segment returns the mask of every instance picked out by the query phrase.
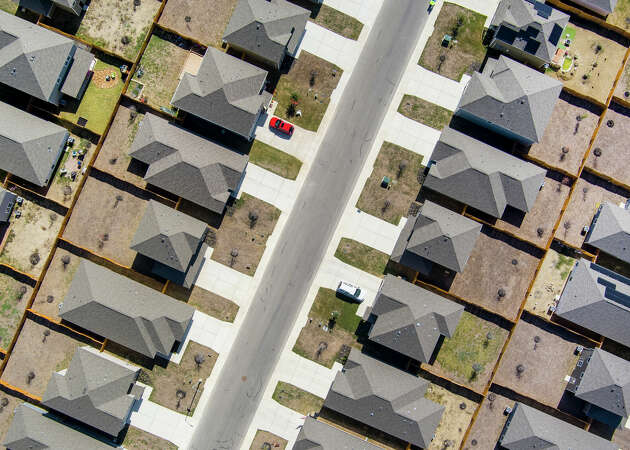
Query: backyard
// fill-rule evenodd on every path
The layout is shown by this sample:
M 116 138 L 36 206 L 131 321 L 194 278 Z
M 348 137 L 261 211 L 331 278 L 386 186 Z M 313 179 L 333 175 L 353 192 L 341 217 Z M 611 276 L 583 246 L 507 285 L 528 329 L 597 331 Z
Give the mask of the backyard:
M 367 180 L 356 205 L 360 210 L 398 226 L 401 217 L 406 217 L 411 204 L 417 197 L 421 187 L 418 176 L 423 169 L 422 162 L 423 156 L 389 142 L 384 142 L 375 161 L 371 175 Z M 388 177 L 391 181 L 388 188 L 381 187 L 384 177 Z
M 623 29 L 628 30 L 630 27 L 630 0 L 619 0 L 617 3 L 613 13 L 607 16 L 606 21 L 607 22 Z
M 353 17 L 345 14 L 325 4 L 322 4 L 314 18 L 310 19 L 315 23 L 327 29 L 343 36 L 349 39 L 356 40 L 358 39 L 363 28 L 363 24 Z
M 445 407 L 440 423 L 436 430 L 432 441 L 427 449 L 430 450 L 442 450 L 448 448 L 456 449 L 460 447 L 465 433 L 472 419 L 472 415 L 477 407 L 476 403 L 464 397 L 451 392 L 442 387 L 432 383 L 428 388 L 425 397 L 430 400 L 440 404 Z
M 6 433 L 11 425 L 15 409 L 19 404 L 23 403 L 22 399 L 16 397 L 12 395 L 3 388 L 0 391 L 0 405 L 2 406 L 0 409 L 0 438 L 1 442 L 5 442 Z
M 269 145 L 255 139 L 249 153 L 249 162 L 268 170 L 282 177 L 292 180 L 296 179 L 303 163 L 298 159 Z
M 630 104 L 630 65 L 627 61 L 621 76 L 616 86 L 614 94 L 615 98 L 622 102 L 626 104 Z M 625 0 L 630 7 L 630 0 Z
M 563 289 L 569 274 L 573 267 L 575 259 L 557 252 L 550 248 L 546 254 L 528 297 L 525 305 L 525 309 L 532 314 L 546 318 L 550 317 L 548 310 L 555 302 L 555 297 L 560 295 Z
M 411 95 L 405 94 L 402 99 L 398 109 L 399 113 L 413 120 L 438 130 L 441 130 L 450 123 L 453 112 L 447 109 L 418 97 Z
M 355 267 L 378 277 L 383 277 L 389 259 L 389 255 L 352 239 L 342 238 L 335 253 L 335 257 L 345 263 Z
M 479 69 L 484 59 L 486 50 L 482 42 L 486 17 L 475 12 L 454 4 L 445 2 L 435 23 L 434 30 L 425 47 L 418 64 L 429 70 L 440 74 L 459 82 L 463 74 L 470 74 Z M 457 43 L 452 42 L 445 47 L 443 43 L 445 34 L 451 36 Z
M 18 2 L 17 1 L 9 0 L 0 0 L 0 10 L 4 11 L 10 14 L 15 14 L 17 10 L 18 6 Z
M 250 195 L 243 193 L 240 199 L 235 200 L 234 205 L 229 207 L 219 229 L 216 233 L 216 242 L 211 258 L 236 270 L 250 276 L 254 275 L 265 250 L 267 241 L 271 235 L 280 216 L 281 211 L 270 204 Z
M 239 309 L 237 304 L 223 297 L 202 288 L 197 285 L 193 286 L 192 289 L 187 289 L 174 283 L 169 283 L 165 293 L 170 296 L 178 300 L 183 301 L 203 313 L 223 321 L 229 322 L 233 322 Z
M 72 123 L 77 124 L 85 120 L 84 126 L 91 131 L 97 134 L 102 135 L 107 127 L 110 117 L 121 94 L 124 84 L 121 78 L 120 68 L 98 60 L 94 69 L 94 73 L 84 94 L 79 104 L 77 100 L 68 101 L 66 105 L 61 107 L 59 117 Z
M 71 204 L 84 173 L 82 169 L 90 162 L 96 147 L 93 143 L 88 140 L 72 134 L 70 135 L 74 140 L 74 145 L 66 147 L 62 155 L 60 163 L 54 176 L 49 185 L 46 197 L 67 207 Z M 72 173 L 76 173 L 73 180 Z
M 272 396 L 272 399 L 284 406 L 304 415 L 308 415 L 312 413 L 320 411 L 323 405 L 324 399 L 320 398 L 293 385 L 285 382 L 279 381 Z
M 288 441 L 267 431 L 262 430 L 258 429 L 250 447 L 250 450 L 268 450 L 269 448 L 283 450 L 287 447 Z
M 172 443 L 140 429 L 132 426 L 130 426 L 125 435 L 122 445 L 127 450 L 177 450 L 177 446 Z
M 471 450 L 475 447 L 481 449 L 494 449 L 497 442 L 506 422 L 508 417 L 504 412 L 506 407 L 514 407 L 515 401 L 492 392 L 489 392 L 482 403 L 478 414 L 467 438 L 464 448 Z
M 275 115 L 308 130 L 317 131 L 330 101 L 330 96 L 336 87 L 343 72 L 339 67 L 305 51 L 301 51 L 299 58 L 295 60 L 289 72 L 281 76 L 274 93 L 274 98 L 278 103 Z M 301 110 L 301 116 L 297 115 Z
M 32 287 L 17 280 L 7 273 L 0 273 L 0 348 L 7 349 L 15 333 L 21 319 L 22 315 L 28 304 L 32 291 Z

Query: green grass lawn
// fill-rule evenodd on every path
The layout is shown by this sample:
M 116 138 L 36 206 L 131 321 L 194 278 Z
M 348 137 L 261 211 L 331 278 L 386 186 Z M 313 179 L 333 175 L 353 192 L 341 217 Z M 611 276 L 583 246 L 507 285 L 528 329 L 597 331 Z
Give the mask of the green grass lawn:
M 250 162 L 270 171 L 282 177 L 293 180 L 297 178 L 299 172 L 302 165 L 301 161 L 295 157 L 262 142 L 255 140 L 250 150 L 249 157 Z
M 357 315 L 358 303 L 352 303 L 338 298 L 334 290 L 325 288 L 320 288 L 317 294 L 312 307 L 309 313 L 309 317 L 315 319 L 319 319 L 326 323 L 332 316 L 332 312 L 335 311 L 339 314 L 336 320 L 336 326 L 354 334 L 362 319 Z
M 560 275 L 563 281 L 567 278 L 573 267 L 575 262 L 575 259 L 568 256 L 562 254 L 558 254 L 558 259 L 555 265 L 555 269 L 561 272 Z
M 324 4 L 319 11 L 316 18 L 312 21 L 327 29 L 343 36 L 349 39 L 357 40 L 363 28 L 363 24 L 356 19 Z
M 453 112 L 440 106 L 427 101 L 421 98 L 410 95 L 404 95 L 398 108 L 398 112 L 407 117 L 413 120 L 438 130 L 442 130 L 450 122 Z
M 280 381 L 277 385 L 271 398 L 282 405 L 300 413 L 304 415 L 320 411 L 323 405 L 324 400 L 321 398 L 288 383 Z
M 11 0 L 0 0 L 0 10 L 4 11 L 10 14 L 15 14 L 17 10 L 18 6 L 17 2 L 15 2 Z
M 342 238 L 338 247 L 335 253 L 335 257 L 339 259 L 343 262 L 358 268 L 364 271 L 382 278 L 389 259 L 389 255 L 352 239 Z

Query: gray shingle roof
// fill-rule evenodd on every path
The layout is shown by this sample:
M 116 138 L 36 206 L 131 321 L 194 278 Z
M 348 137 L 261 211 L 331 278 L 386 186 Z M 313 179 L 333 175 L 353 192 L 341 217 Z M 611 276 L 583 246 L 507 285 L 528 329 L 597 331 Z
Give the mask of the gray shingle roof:
M 3 443 L 9 450 L 29 450 L 38 449 L 61 450 L 112 450 L 113 447 L 63 424 L 60 420 L 40 409 L 26 403 L 22 403 L 16 407 L 11 425 L 8 430 Z
M 171 101 L 173 106 L 240 135 L 249 138 L 261 110 L 267 107 L 271 99 L 271 94 L 262 90 L 267 76 L 266 71 L 209 46 L 205 54 L 197 75 L 185 73 L 180 82 Z
M 235 8 L 225 31 L 223 39 L 230 44 L 238 47 L 274 63 L 279 67 L 285 55 L 285 51 L 293 54 L 301 40 L 310 12 L 307 10 L 285 0 L 239 0 Z
M 168 357 L 175 343 L 182 342 L 193 315 L 194 308 L 117 273 L 86 260 L 82 260 L 75 274 L 69 289 L 60 308 L 60 316 L 63 320 L 72 323 L 150 358 L 154 358 L 158 354 Z
M 55 6 L 79 16 L 82 10 L 82 5 L 86 0 L 80 0 L 75 3 L 75 0 L 19 0 L 19 6 L 30 10 L 36 13 L 45 15 L 45 16 L 49 17 L 53 14 Z
M 191 133 L 153 114 L 146 114 L 141 123 L 131 147 L 130 156 L 150 165 L 144 179 L 149 183 L 220 214 L 222 213 L 231 193 L 236 192 L 248 161 L 248 157 L 237 153 L 228 148 Z
M 6 222 L 9 220 L 17 195 L 3 188 L 0 188 L 0 222 Z
M 384 279 L 371 312 L 377 318 L 369 331 L 369 339 L 395 351 L 421 362 L 428 362 L 441 335 L 448 337 L 452 337 L 464 310 L 463 306 L 451 301 L 432 292 L 389 274 Z
M 608 15 L 614 11 L 618 0 L 572 0 L 576 3 L 603 15 Z
M 589 261 L 581 258 L 574 267 L 562 292 L 557 308 L 556 313 L 559 317 L 607 337 L 624 345 L 630 346 L 630 294 L 630 279 L 624 277 Z
M 559 450 L 616 450 L 618 447 L 602 438 L 524 404 L 517 402 L 509 418 L 500 441 L 502 446 L 508 450 L 554 449 Z
M 461 272 L 465 266 L 472 251 L 481 229 L 481 224 L 429 201 L 425 201 L 417 216 L 410 216 L 398 239 L 391 256 L 391 259 L 405 266 L 425 274 L 428 260 L 429 266 L 433 263 L 457 272 Z
M 88 347 L 78 347 L 65 374 L 53 373 L 42 399 L 42 405 L 57 411 L 102 431 L 110 436 L 117 436 L 125 426 L 136 398 L 130 392 L 139 374 L 139 369 L 109 355 Z
M 630 264 L 630 211 L 610 203 L 603 203 L 595 217 L 587 238 L 585 242 L 600 250 Z
M 409 374 L 363 354 L 358 349 L 352 349 L 343 370 L 338 372 L 324 402 L 324 406 L 376 429 L 415 445 L 426 448 L 431 441 L 444 411 L 444 407 L 425 398 L 425 393 L 430 383 L 426 380 Z
M 49 182 L 48 178 L 52 169 L 57 163 L 60 156 L 60 151 L 65 144 L 69 135 L 68 131 L 60 126 L 37 117 L 4 103 L 0 102 L 0 152 L 0 168 L 14 175 L 39 186 L 44 186 Z
M 95 61 L 95 57 L 87 51 L 77 47 L 72 63 L 62 87 L 61 88 L 61 92 L 73 98 L 78 98 L 81 93 L 81 89 L 86 81 L 86 76 L 92 65 Z
M 478 118 L 480 124 L 489 128 L 495 126 L 533 142 L 540 142 L 562 89 L 561 82 L 504 56 L 500 56 L 495 65 L 489 59 L 482 74 L 475 72 L 466 87 L 458 105 L 457 113 L 464 112 Z
M 300 430 L 292 450 L 378 450 L 382 448 L 358 438 L 335 427 L 313 418 L 309 416 L 305 420 L 304 424 Z
M 445 128 L 430 158 L 436 162 L 431 167 L 425 181 L 424 186 L 461 202 L 497 218 L 502 216 L 507 205 L 521 211 L 527 212 L 533 207 L 545 176 L 545 170 L 531 163 L 524 161 L 450 128 Z
M 543 6 L 543 8 L 551 8 L 551 13 L 547 16 L 539 12 L 544 3 L 537 0 L 502 0 L 499 4 L 490 26 L 498 27 L 495 36 L 499 40 L 533 55 L 549 63 L 555 54 L 556 48 L 564 28 L 569 23 L 569 15 L 553 8 Z
M 16 16 L 0 11 L 0 82 L 45 101 L 53 101 L 58 90 L 57 79 L 64 74 L 64 66 L 75 47 L 75 42 L 61 35 L 26 21 Z

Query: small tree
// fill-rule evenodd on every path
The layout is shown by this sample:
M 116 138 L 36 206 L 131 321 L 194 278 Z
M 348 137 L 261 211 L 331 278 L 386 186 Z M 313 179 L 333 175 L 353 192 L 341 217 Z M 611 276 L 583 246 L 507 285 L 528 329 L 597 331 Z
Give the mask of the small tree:
M 471 380 L 472 380 L 476 379 L 483 368 L 480 363 L 475 363 L 473 364 L 472 365 L 472 369 L 473 371 L 471 377 L 470 376 Z
M 63 194 L 65 199 L 68 199 L 72 193 L 72 189 L 70 185 L 65 185 L 63 190 Z
M 565 146 L 564 146 L 561 148 L 560 161 L 564 161 L 564 160 L 569 152 L 569 148 Z M 579 126 L 579 122 L 577 125 Z
M 66 269 L 71 260 L 69 255 L 64 255 L 61 259 L 62 265 L 64 270 Z
M 189 24 L 190 23 L 192 19 L 191 16 L 185 16 L 185 18 L 184 19 L 187 24 Z
M 519 379 L 525 371 L 525 366 L 522 364 L 518 364 L 516 367 L 516 374 Z
M 41 258 L 40 257 L 39 253 L 36 251 L 32 253 L 29 258 L 31 265 L 33 266 L 37 265 L 40 261 Z
M 49 303 L 49 304 L 54 302 L 54 296 L 52 295 L 48 295 L 46 299 L 46 302 Z
M 257 212 L 253 210 L 250 210 L 248 214 L 249 223 L 250 229 L 253 229 L 255 226 L 259 217 Z
M 5 407 L 9 404 L 9 399 L 7 397 L 3 397 L 0 401 L 0 406 Z
M 199 353 L 196 353 L 194 357 L 194 361 L 196 365 L 198 370 L 200 369 L 201 365 L 205 362 L 205 358 L 203 354 Z
M 542 238 L 544 234 L 544 228 L 540 227 L 539 226 L 536 230 L 537 236 L 540 238 Z
M 385 214 L 389 209 L 391 205 L 391 203 L 390 201 L 386 199 L 383 204 L 382 208 L 381 209 L 382 214 Z
M 493 409 L 494 407 L 494 402 L 496 398 L 496 394 L 492 392 L 490 392 L 487 397 L 488 403 L 488 407 L 489 409 Z
M 236 261 L 239 254 L 238 249 L 234 248 L 233 248 L 230 253 L 231 258 L 230 263 L 230 267 L 233 267 Z
M 18 290 L 17 300 L 19 301 L 22 300 L 27 291 L 27 287 L 23 285 L 21 285 Z
M 533 337 L 534 343 L 534 352 L 537 348 L 537 346 L 541 339 L 539 335 L 537 335 Z
M 122 195 L 118 194 L 115 198 L 115 202 L 113 206 L 113 208 L 116 208 L 121 201 L 123 201 L 123 199 Z
M 42 343 L 45 343 L 47 338 L 51 333 L 49 329 L 45 329 L 43 332 L 43 336 Z
M 334 328 L 336 324 L 338 318 L 340 314 L 338 311 L 332 311 L 331 314 L 328 325 L 329 331 L 332 331 Z
M 132 105 L 128 108 L 129 110 L 129 123 L 132 123 L 136 118 L 138 114 L 137 109 L 138 108 L 134 105 Z
M 506 291 L 502 288 L 499 288 L 497 292 L 497 300 L 502 300 L 506 295 Z
M 27 384 L 31 385 L 30 384 L 35 377 L 36 376 L 34 370 L 33 372 L 32 370 L 27 373 Z
M 311 71 L 309 81 L 309 85 L 311 88 L 315 86 L 317 73 L 315 70 Z
M 176 409 L 179 409 L 181 404 L 181 402 L 186 396 L 186 392 L 181 389 L 177 389 L 175 394 L 177 399 L 177 402 Z
M 321 355 L 328 347 L 328 346 L 327 342 L 323 341 L 319 343 L 319 344 L 315 354 L 316 359 L 319 359 Z
M 129 36 L 125 35 L 121 38 L 121 43 L 124 45 L 128 45 L 131 40 Z
M 402 160 L 399 162 L 398 169 L 397 178 L 403 177 L 402 176 L 403 174 L 408 165 L 408 163 L 406 160 Z
M 295 104 L 291 103 L 287 106 L 287 108 L 286 113 L 288 117 L 294 117 L 296 113 L 296 108 Z

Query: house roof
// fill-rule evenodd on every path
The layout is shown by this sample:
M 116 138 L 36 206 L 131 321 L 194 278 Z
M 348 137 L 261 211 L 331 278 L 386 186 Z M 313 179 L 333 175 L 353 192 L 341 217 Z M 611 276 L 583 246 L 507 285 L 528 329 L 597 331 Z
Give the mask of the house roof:
M 245 137 L 249 137 L 258 117 L 259 112 L 268 105 L 271 99 L 271 94 L 262 90 L 267 76 L 266 71 L 209 46 L 197 74 L 184 73 L 171 101 L 172 105 L 191 114 Z
M 575 265 L 569 277 L 562 293 L 555 313 L 559 316 L 582 327 L 605 336 L 626 346 L 630 346 L 630 301 L 630 279 L 604 268 L 585 259 L 581 259 Z
M 60 149 L 64 146 L 69 135 L 68 131 L 63 127 L 39 118 L 7 104 L 0 102 L 0 115 L 3 119 L 0 123 L 0 168 L 14 175 L 39 186 L 45 186 L 48 181 L 48 176 L 60 157 Z
M 517 401 L 509 418 L 500 441 L 502 446 L 508 450 L 554 449 L 561 450 L 608 450 L 619 449 L 613 443 L 577 427 Z
M 452 337 L 464 310 L 463 306 L 425 289 L 389 274 L 384 279 L 371 312 L 376 318 L 369 332 L 369 339 L 384 346 L 421 362 L 428 362 L 441 335 L 448 337 Z
M 135 400 L 134 396 L 130 392 L 130 388 L 134 385 L 139 373 L 139 369 L 111 356 L 89 347 L 78 347 L 65 374 L 53 373 L 41 401 L 43 405 L 102 431 L 111 436 L 117 436 L 125 426 Z
M 479 119 L 484 123 L 499 127 L 533 142 L 539 142 L 542 138 L 562 89 L 561 82 L 502 55 L 501 55 L 495 65 L 491 59 L 486 64 L 483 73 L 475 72 L 466 87 L 458 105 L 458 111 L 464 111 Z
M 495 38 L 535 56 L 549 63 L 555 55 L 556 49 L 565 27 L 569 21 L 570 16 L 537 0 L 501 0 L 490 25 L 498 27 Z
M 16 194 L 7 190 L 3 188 L 0 188 L 0 221 L 5 222 L 9 220 L 11 212 L 17 196 Z
M 589 9 L 591 9 L 597 12 L 601 11 L 605 13 L 606 15 L 612 13 L 615 9 L 618 0 L 575 0 L 575 3 L 582 5 Z
M 130 247 L 139 253 L 178 271 L 185 272 L 189 266 L 192 258 L 196 252 L 207 228 L 206 223 L 164 205 L 154 200 L 150 200 L 133 239 Z
M 86 78 L 88 72 L 95 61 L 95 57 L 89 52 L 80 48 L 77 48 L 73 58 L 72 64 L 69 70 L 65 80 L 61 88 L 61 92 L 73 98 L 78 98 Z
M 285 0 L 239 0 L 233 11 L 230 21 L 226 28 L 223 39 L 227 42 L 272 62 L 279 66 L 285 55 L 285 50 L 291 54 L 295 52 L 303 34 L 310 14 L 308 10 L 300 7 Z
M 598 348 L 595 348 L 589 361 L 575 393 L 576 397 L 621 417 L 627 417 L 630 412 L 630 362 Z
M 72 323 L 150 358 L 154 358 L 158 354 L 165 356 L 170 354 L 175 342 L 182 342 L 193 315 L 194 308 L 124 276 L 86 260 L 82 260 L 75 274 L 69 289 L 60 308 L 60 316 L 63 320 Z
M 508 205 L 523 212 L 529 212 L 534 204 L 545 176 L 545 170 L 531 163 L 524 161 L 450 128 L 445 128 L 430 158 L 436 162 L 431 167 L 425 181 L 424 186 L 500 219 Z
M 75 45 L 73 41 L 57 33 L 31 23 L 16 16 L 0 11 L 0 82 L 45 101 L 50 101 L 57 89 L 57 80 L 62 73 L 65 63 Z
M 402 371 L 370 357 L 353 348 L 342 371 L 338 372 L 324 402 L 324 406 L 376 429 L 415 445 L 426 448 L 431 441 L 444 411 L 444 407 L 425 398 L 425 393 L 430 383 L 426 380 Z
M 358 438 L 335 427 L 311 417 L 307 416 L 294 445 L 292 450 L 378 450 L 382 448 Z
M 139 126 L 130 151 L 130 156 L 150 165 L 144 178 L 149 183 L 220 214 L 222 213 L 231 193 L 236 191 L 248 161 L 248 157 L 237 153 L 228 148 L 189 132 L 153 114 L 146 114 Z
M 595 218 L 587 236 L 586 243 L 625 262 L 630 263 L 630 211 L 607 202 L 602 204 Z
M 41 409 L 28 404 L 22 403 L 16 407 L 11 424 L 5 436 L 3 445 L 12 450 L 22 450 L 45 449 L 56 450 L 71 449 L 112 450 L 112 446 L 87 435 L 69 426 L 63 424 L 61 420 Z
M 413 269 L 422 272 L 427 261 L 460 273 L 465 266 L 472 251 L 481 229 L 481 224 L 427 200 L 421 208 L 416 216 L 409 217 L 399 237 L 392 253 L 391 259 Z

